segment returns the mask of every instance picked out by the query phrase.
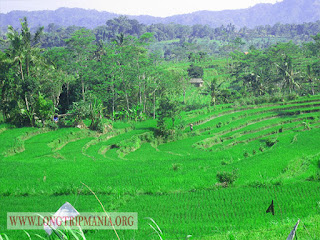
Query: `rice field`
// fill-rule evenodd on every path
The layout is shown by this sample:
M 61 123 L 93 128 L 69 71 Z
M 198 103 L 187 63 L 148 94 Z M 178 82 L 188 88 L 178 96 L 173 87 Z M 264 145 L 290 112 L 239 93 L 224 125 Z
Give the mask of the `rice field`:
M 303 97 L 294 101 L 238 107 L 224 105 L 182 113 L 177 123 L 182 128 L 176 131 L 176 138 L 167 140 L 154 136 L 155 120 L 133 123 L 115 122 L 112 131 L 102 134 L 82 129 L 65 128 L 54 131 L 32 128 L 17 128 L 4 124 L 0 125 L 0 231 L 2 238 L 17 239 L 32 239 L 47 238 L 45 231 L 30 230 L 26 233 L 21 230 L 7 230 L 6 216 L 7 212 L 54 212 L 68 200 L 79 212 L 102 212 L 101 207 L 93 195 L 82 183 L 87 184 L 97 195 L 108 212 L 137 212 L 139 219 L 139 230 L 122 230 L 118 232 L 121 239 L 186 239 L 187 235 L 192 235 L 191 239 L 285 239 L 297 221 L 301 219 L 297 234 L 300 239 L 320 239 L 320 96 Z M 86 239 L 118 239 L 112 230 L 89 230 L 84 232 Z M 227 184 L 219 182 L 217 173 L 234 173 L 236 177 L 233 183 Z M 150 217 L 159 225 L 161 231 L 159 235 L 150 226 Z M 265 212 L 273 199 L 275 206 L 275 215 Z M 194 130 L 190 132 L 189 123 L 194 123 Z

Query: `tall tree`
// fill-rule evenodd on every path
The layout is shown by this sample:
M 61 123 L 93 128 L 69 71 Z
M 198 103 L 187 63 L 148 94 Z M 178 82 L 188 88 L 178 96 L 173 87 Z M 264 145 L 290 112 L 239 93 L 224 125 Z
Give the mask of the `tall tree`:
M 6 51 L 7 57 L 16 68 L 16 72 L 19 80 L 17 84 L 20 86 L 19 91 L 19 95 L 24 102 L 25 108 L 22 112 L 25 112 L 28 117 L 31 125 L 33 122 L 33 113 L 32 102 L 35 94 L 34 81 L 41 65 L 44 63 L 43 59 L 40 54 L 41 50 L 38 42 L 42 33 L 43 28 L 39 28 L 34 35 L 32 35 L 26 18 L 25 18 L 19 22 L 21 22 L 21 32 L 16 31 L 12 26 L 8 26 L 7 39 L 9 47 Z
M 88 74 L 89 70 L 92 70 L 89 66 L 91 62 L 94 57 L 94 53 L 96 49 L 96 45 L 94 44 L 95 38 L 94 34 L 90 30 L 84 29 L 80 29 L 72 34 L 71 38 L 66 40 L 67 47 L 74 59 L 73 63 L 73 67 L 77 78 L 80 82 L 81 86 L 81 90 L 82 100 L 85 101 L 86 97 L 85 98 L 86 86 L 86 80 L 91 77 Z

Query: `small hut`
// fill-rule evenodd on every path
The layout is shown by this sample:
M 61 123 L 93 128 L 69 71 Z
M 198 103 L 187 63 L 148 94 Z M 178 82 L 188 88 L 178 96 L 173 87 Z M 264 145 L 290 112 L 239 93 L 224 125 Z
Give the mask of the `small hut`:
M 191 85 L 192 84 L 196 87 L 202 87 L 204 82 L 201 78 L 191 78 L 190 81 Z

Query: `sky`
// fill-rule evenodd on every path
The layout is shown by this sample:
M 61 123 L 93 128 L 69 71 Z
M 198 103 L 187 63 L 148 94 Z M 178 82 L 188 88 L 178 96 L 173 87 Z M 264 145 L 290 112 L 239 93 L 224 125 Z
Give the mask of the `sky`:
M 274 3 L 282 1 L 280 0 L 158 0 L 154 1 L 150 0 L 0 0 L 0 13 L 6 13 L 15 10 L 25 10 L 29 11 L 38 10 L 55 10 L 61 7 L 75 7 L 87 9 L 95 9 L 99 11 L 104 11 L 126 15 L 148 15 L 160 17 L 165 17 L 180 14 L 189 13 L 201 10 L 205 10 L 218 11 L 228 9 L 238 9 L 247 8 L 259 3 Z

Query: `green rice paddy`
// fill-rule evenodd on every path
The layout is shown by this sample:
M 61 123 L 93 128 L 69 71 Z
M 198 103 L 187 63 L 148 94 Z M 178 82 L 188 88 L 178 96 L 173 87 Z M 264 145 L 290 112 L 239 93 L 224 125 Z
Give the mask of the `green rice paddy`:
M 97 195 L 108 212 L 137 212 L 139 219 L 139 230 L 118 230 L 120 239 L 160 239 L 149 225 L 148 217 L 152 218 L 162 230 L 161 239 L 186 239 L 187 235 L 192 235 L 191 239 L 286 239 L 298 219 L 302 219 L 296 235 L 301 239 L 320 239 L 320 95 L 288 102 L 238 107 L 224 105 L 182 113 L 178 123 L 183 128 L 176 131 L 176 138 L 168 141 L 155 137 L 153 131 L 156 127 L 156 120 L 133 123 L 116 122 L 112 131 L 102 135 L 88 130 L 67 128 L 54 131 L 32 128 L 16 128 L 4 124 L 0 125 L 0 237 L 12 239 L 30 239 L 23 230 L 7 230 L 6 212 L 54 212 L 68 200 L 79 212 L 102 212 L 101 206 L 92 194 L 82 183 L 87 184 Z M 86 239 L 118 239 L 112 230 L 89 230 L 85 232 Z M 237 177 L 234 183 L 227 186 L 219 183 L 216 176 L 218 172 L 233 172 L 237 172 Z M 47 238 L 46 233 L 40 230 L 29 230 L 31 239 Z M 275 215 L 265 212 L 273 199 L 275 206 Z M 194 130 L 190 132 L 189 123 L 194 123 Z

